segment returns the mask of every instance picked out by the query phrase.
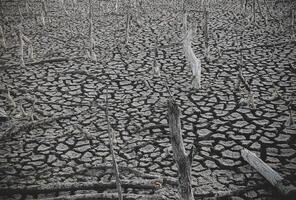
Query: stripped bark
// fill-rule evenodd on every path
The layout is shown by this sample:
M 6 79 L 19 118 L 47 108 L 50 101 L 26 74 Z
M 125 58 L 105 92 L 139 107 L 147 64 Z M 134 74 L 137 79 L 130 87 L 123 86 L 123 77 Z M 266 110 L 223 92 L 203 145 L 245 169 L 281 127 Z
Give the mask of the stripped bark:
M 121 181 L 120 179 L 118 167 L 116 159 L 114 150 L 114 146 L 113 142 L 115 138 L 114 137 L 114 132 L 112 132 L 110 123 L 109 119 L 108 104 L 108 89 L 107 87 L 106 102 L 106 106 L 105 113 L 107 122 L 108 130 L 109 142 L 110 148 L 110 152 L 112 156 L 112 158 L 114 169 L 114 174 L 116 178 L 116 184 L 118 192 L 118 198 L 119 200 L 123 200 L 122 190 L 121 185 Z
M 288 199 L 292 199 L 292 197 L 295 197 L 296 193 L 296 187 L 294 186 L 286 180 L 278 173 L 274 170 L 272 168 L 259 158 L 252 152 L 246 149 L 241 149 L 241 154 L 244 160 L 246 161 L 254 168 L 269 182 L 279 191 L 281 195 L 285 196 Z
M 194 200 L 194 198 L 191 183 L 191 169 L 190 158 L 186 155 L 182 137 L 181 128 L 180 115 L 180 111 L 176 103 L 173 99 L 169 99 L 171 100 L 168 100 L 168 119 L 171 138 L 172 147 L 175 161 L 176 161 L 179 177 L 179 190 L 180 198 L 183 200 Z

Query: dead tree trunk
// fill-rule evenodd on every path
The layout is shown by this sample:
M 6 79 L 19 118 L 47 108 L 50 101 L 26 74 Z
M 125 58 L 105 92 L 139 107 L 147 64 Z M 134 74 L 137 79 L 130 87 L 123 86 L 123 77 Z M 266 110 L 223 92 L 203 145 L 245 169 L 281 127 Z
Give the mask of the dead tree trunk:
M 108 129 L 108 133 L 110 146 L 110 150 L 112 157 L 113 164 L 115 177 L 116 179 L 116 184 L 118 192 L 118 198 L 119 200 L 123 200 L 121 184 L 121 180 L 120 179 L 118 167 L 115 155 L 113 140 L 114 142 L 114 132 L 112 132 L 110 123 L 109 119 L 108 104 L 108 89 L 107 87 L 106 102 L 106 108 L 105 112 L 107 123 Z
M 181 128 L 180 115 L 180 111 L 175 101 L 171 99 L 168 102 L 168 118 L 169 126 L 171 137 L 172 148 L 175 160 L 177 165 L 179 176 L 179 189 L 180 199 L 183 200 L 194 200 L 191 183 L 191 163 L 190 158 L 186 155 L 182 137 Z
M 241 150 L 241 154 L 245 161 L 246 161 L 254 168 L 269 182 L 275 187 L 276 187 L 279 192 L 286 198 L 284 199 L 293 199 L 292 197 L 296 195 L 296 187 L 291 184 L 286 180 L 282 177 L 268 165 L 254 154 L 254 153 L 246 149 Z
M 209 49 L 208 40 L 209 40 L 208 33 L 208 17 L 209 19 L 208 13 L 209 13 L 207 8 L 208 4 L 207 0 L 205 0 L 203 3 L 203 20 L 204 18 L 203 31 L 204 37 L 205 57 L 207 60 L 208 56 Z

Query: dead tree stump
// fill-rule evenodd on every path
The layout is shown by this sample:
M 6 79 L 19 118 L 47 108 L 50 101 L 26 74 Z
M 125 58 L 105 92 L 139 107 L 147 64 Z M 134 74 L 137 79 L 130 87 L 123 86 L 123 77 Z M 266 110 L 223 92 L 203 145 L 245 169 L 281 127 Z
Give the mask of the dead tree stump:
M 178 107 L 178 106 L 174 100 L 170 99 L 169 101 L 168 99 L 168 120 L 171 137 L 172 148 L 174 157 L 175 160 L 177 165 L 179 177 L 179 190 L 180 198 L 183 200 L 194 200 L 191 183 L 191 163 L 190 159 L 186 154 L 183 142 L 181 128 L 180 115 L 180 111 Z

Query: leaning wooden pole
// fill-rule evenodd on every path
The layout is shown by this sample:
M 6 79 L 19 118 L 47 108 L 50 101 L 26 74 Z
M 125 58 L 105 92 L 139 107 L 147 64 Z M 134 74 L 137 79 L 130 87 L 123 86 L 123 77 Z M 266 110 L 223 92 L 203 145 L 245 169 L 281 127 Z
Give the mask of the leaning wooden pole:
M 191 183 L 191 159 L 186 155 L 182 137 L 181 127 L 180 116 L 180 111 L 177 104 L 176 103 L 173 99 L 169 99 L 171 100 L 168 100 L 168 120 L 171 137 L 172 148 L 175 160 L 177 165 L 179 177 L 179 189 L 180 199 L 185 200 L 194 200 L 194 198 Z
M 106 99 L 106 106 L 105 113 L 107 122 L 108 134 L 109 138 L 110 150 L 112 157 L 113 164 L 115 177 L 116 177 L 116 183 L 118 194 L 118 198 L 119 200 L 123 200 L 122 190 L 120 177 L 119 176 L 119 171 L 115 155 L 114 148 L 114 143 L 113 145 L 114 137 L 114 132 L 112 132 L 110 123 L 109 119 L 108 102 L 108 92 L 107 90 Z
M 286 198 L 284 199 L 295 199 L 293 198 L 296 194 L 296 187 L 291 184 L 286 180 L 278 173 L 274 170 L 272 168 L 259 158 L 252 152 L 246 149 L 241 149 L 241 154 L 244 160 L 246 161 L 254 168 L 269 182 Z

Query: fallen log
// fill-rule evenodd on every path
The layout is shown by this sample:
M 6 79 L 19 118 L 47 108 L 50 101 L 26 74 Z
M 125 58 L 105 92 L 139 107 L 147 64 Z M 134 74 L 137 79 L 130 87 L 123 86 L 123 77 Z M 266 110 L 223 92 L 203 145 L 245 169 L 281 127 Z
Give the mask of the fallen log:
M 44 198 L 41 200 L 113 200 L 118 199 L 118 194 L 116 193 L 94 193 L 92 194 L 80 194 L 65 196 L 56 197 L 48 198 Z M 123 194 L 123 199 L 126 200 L 162 200 L 166 199 L 162 196 L 158 195 L 148 195 L 130 194 Z
M 258 184 L 260 185 L 249 186 L 233 190 L 226 191 L 222 191 L 204 192 L 205 193 L 199 192 L 194 192 L 194 195 L 196 199 L 210 198 L 219 199 L 226 199 L 229 197 L 239 196 L 250 191 L 252 191 L 264 188 L 267 185 L 263 184 Z
M 290 41 L 285 41 L 269 43 L 265 43 L 254 45 L 247 46 L 239 48 L 228 48 L 223 50 L 223 52 L 236 51 L 238 52 L 244 50 L 248 50 L 257 48 L 262 47 L 266 48 L 271 47 L 287 44 L 296 44 L 296 40 L 288 40 Z
M 172 98 L 168 100 L 168 118 L 169 126 L 171 137 L 172 148 L 175 161 L 176 161 L 179 177 L 179 193 L 182 200 L 194 200 L 194 197 L 192 189 L 191 180 L 191 158 L 188 157 L 185 151 L 185 150 L 182 137 L 181 127 L 180 116 L 180 112 L 179 108 L 174 100 Z
M 296 187 L 294 186 L 290 183 L 263 161 L 259 158 L 252 152 L 246 149 L 241 149 L 241 154 L 244 160 L 246 161 L 254 168 L 270 183 L 279 191 L 281 195 L 285 197 L 285 199 L 295 199 L 296 191 Z
M 23 186 L 7 187 L 1 187 L 0 190 L 0 195 L 24 194 L 31 194 L 48 193 L 64 191 L 90 190 L 99 190 L 116 189 L 116 181 L 112 181 L 108 182 L 85 182 L 63 183 L 57 183 L 42 185 Z M 162 180 L 158 179 L 153 179 L 149 180 L 121 180 L 121 187 L 125 188 L 144 189 L 148 189 L 155 190 L 160 189 L 160 188 L 162 184 Z
M 0 140 L 2 140 L 6 138 L 15 136 L 18 133 L 24 130 L 31 129 L 29 128 L 37 127 L 43 125 L 49 124 L 53 122 L 58 120 L 69 119 L 74 116 L 78 115 L 78 113 L 72 113 L 70 114 L 64 114 L 59 116 L 55 116 L 48 118 L 43 119 L 36 121 L 29 122 L 19 125 L 14 125 L 6 131 L 0 134 Z M 79 114 L 81 114 L 80 112 Z
M 58 57 L 47 59 L 40 60 L 32 62 L 25 63 L 25 66 L 32 66 L 40 64 L 50 63 L 61 62 L 65 62 L 65 61 L 67 62 L 72 60 L 84 58 L 83 56 L 76 56 L 74 57 Z M 19 66 L 18 62 L 17 64 L 10 65 L 6 66 L 5 65 L 1 67 L 0 68 L 1 69 L 7 69 Z
M 126 166 L 118 165 L 118 169 L 121 171 L 127 171 L 127 172 L 135 175 L 138 177 L 145 179 L 152 179 L 159 180 L 159 183 L 163 183 L 161 184 L 164 185 L 177 186 L 178 184 L 177 180 L 174 178 L 169 177 L 165 176 L 158 175 L 154 175 L 147 173 L 142 172 L 136 169 Z M 90 170 L 105 170 L 113 168 L 113 166 L 109 164 L 97 164 L 95 165 L 87 167 L 86 165 L 86 169 L 79 173 L 83 174 L 85 171 L 86 175 Z

